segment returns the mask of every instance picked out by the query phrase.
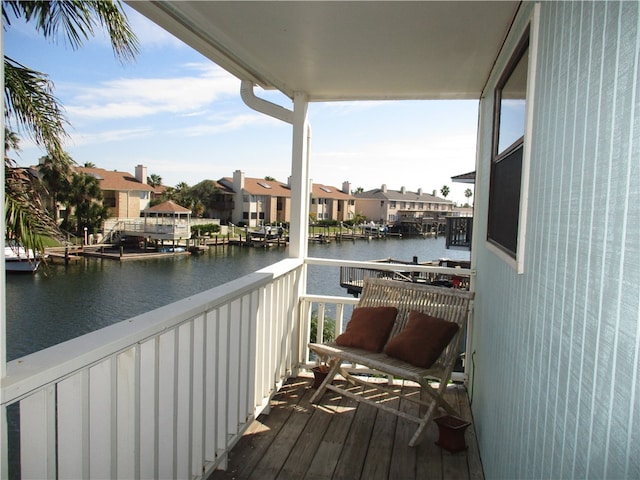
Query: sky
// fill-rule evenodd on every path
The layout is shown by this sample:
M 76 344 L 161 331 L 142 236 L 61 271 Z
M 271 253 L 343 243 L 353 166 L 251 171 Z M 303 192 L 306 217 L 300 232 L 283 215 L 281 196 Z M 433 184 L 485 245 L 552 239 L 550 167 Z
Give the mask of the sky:
M 136 164 L 146 165 L 149 174 L 159 175 L 164 185 L 174 186 L 181 182 L 193 185 L 205 179 L 215 180 L 232 176 L 235 170 L 243 171 L 246 177 L 263 178 L 267 175 L 286 183 L 291 171 L 292 126 L 249 109 L 241 100 L 239 80 L 125 5 L 125 11 L 140 43 L 140 52 L 133 63 L 122 64 L 116 59 L 105 35 L 100 33 L 75 52 L 62 41 L 56 44 L 49 43 L 29 25 L 14 21 L 4 30 L 4 53 L 27 67 L 47 74 L 54 85 L 54 94 L 64 106 L 69 138 L 64 147 L 79 166 L 91 162 L 100 168 L 134 173 Z M 408 101 L 311 103 L 308 110 L 312 134 L 310 153 L 310 175 L 313 182 L 341 188 L 344 181 L 350 182 L 352 190 L 361 187 L 366 191 L 386 185 L 388 189 L 431 192 L 447 184 L 451 192 L 447 198 L 461 204 L 466 201 L 464 191 L 473 185 L 453 183 L 450 177 L 474 171 L 478 101 L 440 101 Z M 11 155 L 23 166 L 35 165 L 44 152 L 23 136 L 20 153 Z M 291 109 L 292 101 L 280 93 L 256 89 L 256 95 Z

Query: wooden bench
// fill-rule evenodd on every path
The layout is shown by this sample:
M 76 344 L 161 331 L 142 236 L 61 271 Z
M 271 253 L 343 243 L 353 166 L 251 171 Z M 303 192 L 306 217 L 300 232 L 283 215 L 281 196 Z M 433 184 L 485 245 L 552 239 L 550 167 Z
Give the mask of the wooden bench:
M 373 352 L 357 348 L 340 346 L 333 342 L 324 344 L 310 343 L 308 348 L 329 365 L 328 375 L 311 399 L 314 403 L 321 399 L 327 389 L 418 423 L 418 428 L 408 445 L 415 446 L 420 442 L 428 424 L 440 407 L 450 414 L 457 415 L 457 411 L 442 398 L 459 354 L 474 293 L 466 291 L 386 279 L 366 278 L 361 298 L 357 307 L 369 307 L 392 306 L 399 310 L 389 339 L 394 338 L 406 325 L 410 314 L 413 310 L 459 324 L 459 329 L 435 363 L 430 368 L 421 368 L 389 356 L 382 352 Z M 367 381 L 353 369 L 353 365 L 364 366 L 376 373 L 415 382 L 421 386 L 420 398 L 406 396 L 383 383 Z M 420 404 L 419 414 L 415 415 L 387 406 L 389 394 Z M 331 383 L 338 373 L 354 384 L 360 384 L 367 387 L 361 391 L 370 393 L 366 395 L 353 393 L 353 389 L 347 390 Z M 381 394 L 371 395 L 372 388 Z

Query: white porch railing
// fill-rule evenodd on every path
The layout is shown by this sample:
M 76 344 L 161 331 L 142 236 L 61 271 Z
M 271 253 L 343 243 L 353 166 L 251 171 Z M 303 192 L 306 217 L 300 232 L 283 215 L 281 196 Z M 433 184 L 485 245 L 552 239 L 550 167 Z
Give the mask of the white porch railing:
M 287 259 L 243 278 L 9 363 L 2 385 L 2 412 L 4 421 L 7 406 L 19 401 L 20 419 L 20 459 L 22 478 L 205 478 L 216 467 L 223 466 L 228 452 L 255 417 L 268 406 L 270 397 L 296 368 L 299 359 L 292 352 L 298 352 L 297 305 L 303 270 L 302 260 Z M 7 433 L 3 427 L 3 479 L 7 473 Z
M 20 461 L 22 478 L 206 478 L 213 469 L 225 467 L 227 454 L 254 418 L 268 407 L 270 399 L 287 377 L 313 364 L 307 348 L 311 311 L 317 310 L 318 340 L 322 340 L 324 319 L 329 315 L 336 320 L 336 332 L 341 332 L 347 309 L 358 303 L 356 298 L 305 294 L 305 263 L 332 267 L 355 266 L 393 270 L 437 271 L 442 273 L 473 274 L 468 270 L 317 259 L 287 259 L 260 271 L 169 305 L 11 362 L 7 366 L 7 376 L 2 382 L 2 477 L 7 476 L 6 408 L 16 403 L 20 411 Z
M 147 219 L 133 222 L 121 222 L 121 230 L 129 234 L 151 235 L 158 234 L 165 234 L 183 238 L 189 238 L 191 233 L 191 228 L 189 222 L 185 221 L 177 223 L 172 222 L 169 220 L 162 224 L 162 219 L 157 219 L 161 221 L 156 221 L 156 218 Z

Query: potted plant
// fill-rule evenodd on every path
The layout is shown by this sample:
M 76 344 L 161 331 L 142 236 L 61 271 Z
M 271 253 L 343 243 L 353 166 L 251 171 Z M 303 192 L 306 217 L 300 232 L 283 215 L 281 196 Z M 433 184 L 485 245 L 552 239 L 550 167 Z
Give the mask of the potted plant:
M 468 449 L 465 440 L 465 430 L 470 424 L 470 423 L 458 417 L 448 414 L 434 419 L 434 422 L 438 425 L 439 433 L 439 437 L 435 444 L 451 453 L 455 453 Z
M 318 389 L 322 383 L 325 379 L 329 370 L 328 364 L 321 362 L 320 364 L 312 368 L 312 371 L 314 375 L 314 380 L 312 388 Z

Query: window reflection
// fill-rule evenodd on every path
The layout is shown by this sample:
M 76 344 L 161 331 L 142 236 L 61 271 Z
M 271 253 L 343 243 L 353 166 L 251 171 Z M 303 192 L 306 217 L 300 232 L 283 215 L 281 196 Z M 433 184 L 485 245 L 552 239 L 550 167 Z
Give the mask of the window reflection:
M 525 108 L 526 86 L 528 59 L 528 49 L 522 56 L 501 91 L 500 104 L 498 142 L 498 155 L 502 153 L 524 136 L 525 124 Z

